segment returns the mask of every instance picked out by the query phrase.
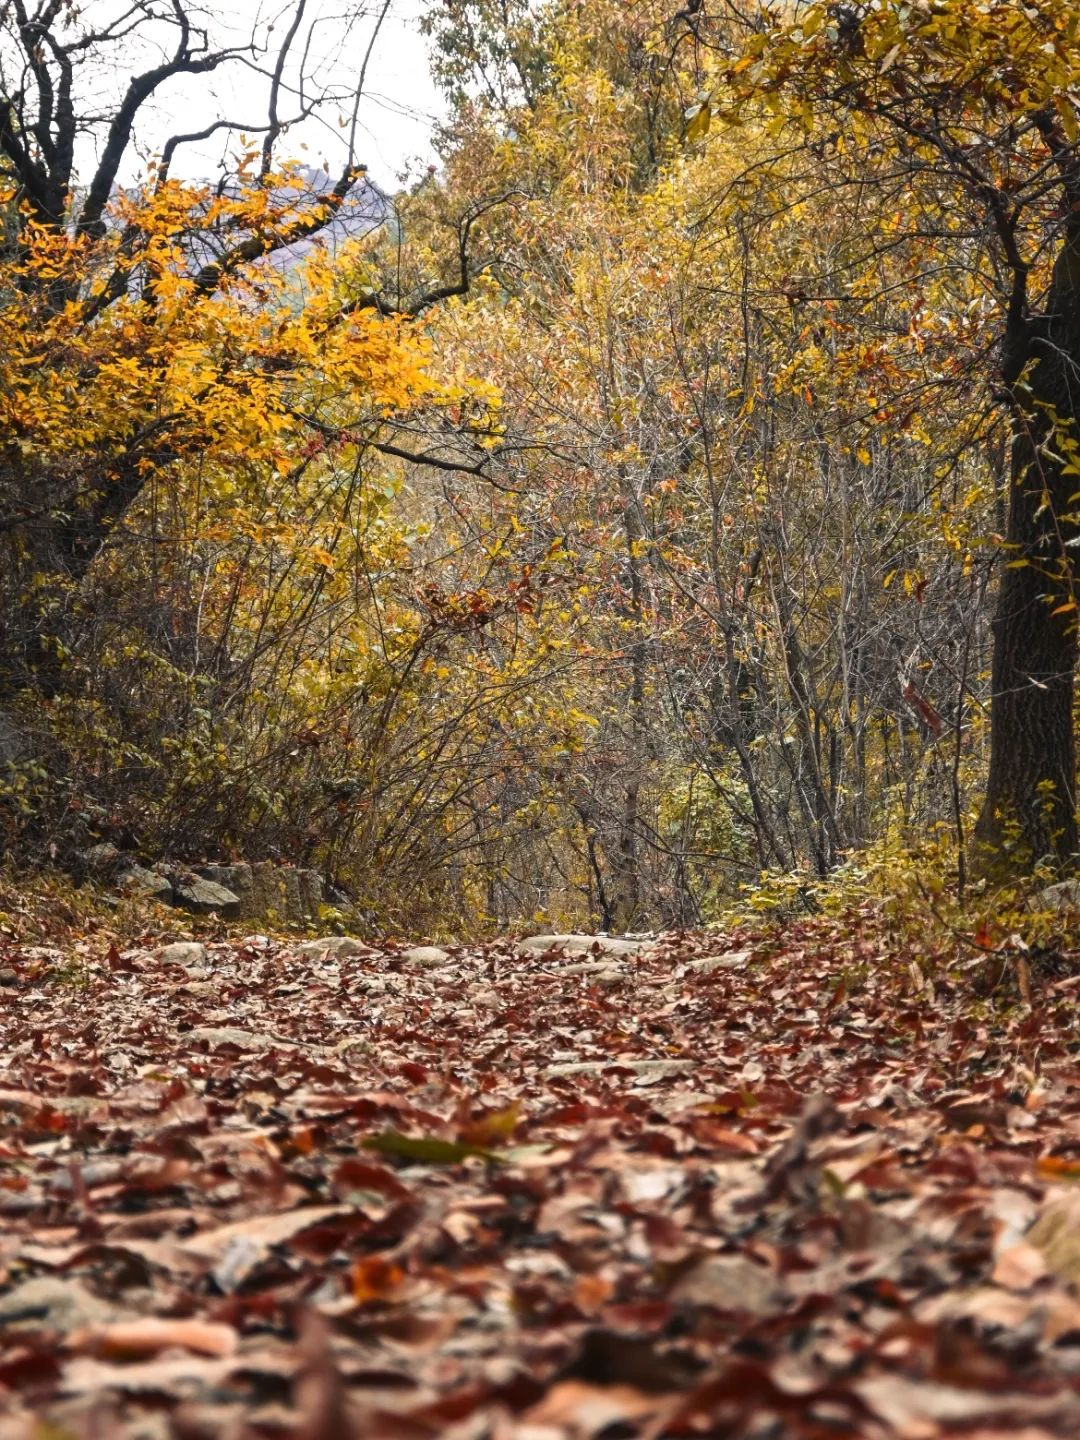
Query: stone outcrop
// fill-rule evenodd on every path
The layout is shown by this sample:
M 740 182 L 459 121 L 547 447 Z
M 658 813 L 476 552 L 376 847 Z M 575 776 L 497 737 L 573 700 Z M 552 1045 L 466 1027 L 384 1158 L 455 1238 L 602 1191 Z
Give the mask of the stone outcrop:
M 184 875 L 173 882 L 173 904 L 196 915 L 207 915 L 215 913 L 225 918 L 240 918 L 241 901 L 233 891 L 215 881 L 196 875 Z
M 351 936 L 328 936 L 303 942 L 298 948 L 300 955 L 322 961 L 373 955 L 378 953 L 363 942 Z
M 158 953 L 157 958 L 164 963 L 181 965 L 186 967 L 203 965 L 207 958 L 206 946 L 198 942 L 184 941 L 177 941 L 163 947 Z
M 591 954 L 618 956 L 632 955 L 648 949 L 652 942 L 646 938 L 622 937 L 572 933 L 568 934 L 544 934 L 522 938 L 518 943 L 518 952 L 523 955 L 539 955 L 548 953 L 579 956 Z
M 318 917 L 323 895 L 322 878 L 313 870 L 282 866 L 269 862 L 212 865 L 203 867 L 198 872 L 205 879 L 225 887 L 236 896 L 239 907 L 237 913 L 240 918 L 256 920 L 276 920 L 297 925 Z
M 1073 877 L 1051 885 L 1039 893 L 1034 902 L 1034 909 L 1045 910 L 1064 915 L 1080 915 L 1080 879 Z
M 99 883 L 113 886 L 121 892 L 151 898 L 198 915 L 218 914 L 224 918 L 271 924 L 302 925 L 317 919 L 323 900 L 323 880 L 315 870 L 282 865 L 271 861 L 210 864 L 189 872 L 164 863 L 151 868 L 141 864 L 109 842 L 99 842 L 79 854 L 81 870 Z
M 129 864 L 118 872 L 116 879 L 117 886 L 124 893 L 139 895 L 169 904 L 173 903 L 174 892 L 173 885 L 168 876 L 156 871 L 148 869 L 137 864 Z
M 449 953 L 440 947 L 424 945 L 412 947 L 400 953 L 398 959 L 422 969 L 439 969 L 450 961 Z

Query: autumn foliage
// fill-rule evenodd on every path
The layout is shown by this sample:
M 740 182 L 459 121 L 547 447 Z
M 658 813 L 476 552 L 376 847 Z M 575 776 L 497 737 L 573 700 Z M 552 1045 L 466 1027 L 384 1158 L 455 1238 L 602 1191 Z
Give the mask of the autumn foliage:
M 243 142 L 219 185 L 180 182 L 162 155 L 135 185 L 78 186 L 54 146 L 40 184 L 17 127 L 0 131 L 8 177 L 0 301 L 3 835 L 12 855 L 68 862 L 102 838 L 148 858 L 280 857 L 321 867 L 347 902 L 382 924 L 421 914 L 448 931 L 485 930 L 537 917 L 615 929 L 706 921 L 745 901 L 804 908 L 831 876 L 860 884 L 918 850 L 960 890 L 975 873 L 1064 862 L 1072 851 L 1075 442 L 1065 356 L 1073 212 L 1075 19 L 1059 5 L 815 6 L 739 17 L 637 4 L 510 6 L 455 0 L 427 22 L 448 104 L 440 167 L 389 197 L 354 160 L 336 179 L 278 158 L 282 129 Z

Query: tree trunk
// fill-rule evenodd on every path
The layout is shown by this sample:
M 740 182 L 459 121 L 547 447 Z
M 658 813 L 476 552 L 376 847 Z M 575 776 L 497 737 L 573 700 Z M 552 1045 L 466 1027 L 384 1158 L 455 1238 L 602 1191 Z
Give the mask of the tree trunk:
M 1077 660 L 1076 543 L 1080 538 L 1080 517 L 1073 496 L 1080 488 L 1080 474 L 1063 474 L 1071 447 L 1080 445 L 1077 423 L 1080 403 L 1073 381 L 1080 363 L 1080 227 L 1073 225 L 1056 261 L 1046 318 L 1028 323 L 1027 364 L 1013 380 L 1016 413 L 1007 532 L 993 634 L 990 770 L 984 806 L 975 831 L 977 869 L 990 874 L 1024 874 L 1042 859 L 1063 867 L 1074 862 L 1078 839 L 1076 816 L 1076 756 L 1073 723 L 1074 678 Z
M 62 651 L 72 600 L 93 564 L 143 490 L 147 473 L 137 463 L 144 457 L 166 465 L 172 456 L 139 455 L 134 449 L 97 476 L 83 472 L 61 479 L 24 471 L 11 463 L 0 469 L 0 510 L 11 517 L 0 533 L 0 688 L 10 694 L 35 689 L 48 696 L 56 694 L 62 683 Z
M 641 891 L 639 843 L 639 813 L 641 777 L 647 751 L 647 724 L 645 713 L 647 648 L 644 627 L 644 591 L 638 546 L 643 534 L 636 495 L 628 488 L 624 516 L 627 562 L 631 590 L 628 620 L 634 634 L 629 646 L 631 673 L 628 707 L 627 760 L 612 879 L 612 921 L 617 932 L 631 930 L 637 922 Z

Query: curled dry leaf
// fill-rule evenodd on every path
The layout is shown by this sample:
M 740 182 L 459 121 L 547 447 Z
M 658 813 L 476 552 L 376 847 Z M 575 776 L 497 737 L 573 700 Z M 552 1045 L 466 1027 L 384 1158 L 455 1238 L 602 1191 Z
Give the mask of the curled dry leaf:
M 238 1342 L 237 1332 L 230 1326 L 194 1319 L 163 1319 L 144 1317 L 139 1319 L 83 1328 L 69 1336 L 68 1345 L 74 1351 L 109 1360 L 139 1359 L 174 1348 L 212 1357 L 224 1358 L 235 1354 Z

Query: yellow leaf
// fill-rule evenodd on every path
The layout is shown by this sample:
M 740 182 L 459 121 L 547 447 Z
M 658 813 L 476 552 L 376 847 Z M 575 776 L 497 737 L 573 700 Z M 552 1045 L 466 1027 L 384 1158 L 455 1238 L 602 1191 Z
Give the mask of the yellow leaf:
M 709 101 L 704 101 L 698 105 L 690 108 L 687 112 L 686 140 L 691 143 L 703 138 L 708 134 L 711 122 L 711 106 Z
M 1054 102 L 1062 123 L 1062 127 L 1070 144 L 1074 144 L 1080 136 L 1080 128 L 1073 103 L 1067 96 L 1057 95 Z

